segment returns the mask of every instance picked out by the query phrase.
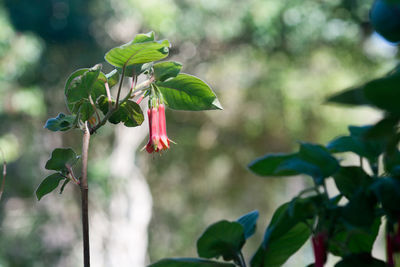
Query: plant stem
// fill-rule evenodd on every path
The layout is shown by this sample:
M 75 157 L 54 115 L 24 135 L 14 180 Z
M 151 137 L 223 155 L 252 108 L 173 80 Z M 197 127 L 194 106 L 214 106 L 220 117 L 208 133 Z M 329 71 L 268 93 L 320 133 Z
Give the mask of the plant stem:
M 89 123 L 85 122 L 85 128 L 83 136 L 82 149 L 82 175 L 80 185 L 81 190 L 82 216 L 83 245 L 84 267 L 90 267 L 90 258 L 89 237 L 89 228 L 88 205 L 88 186 L 87 175 L 88 155 L 90 136 L 90 132 L 88 128 L 88 124 Z
M 118 90 L 116 101 L 115 108 L 115 110 L 117 110 L 119 105 L 119 100 L 122 86 L 125 74 L 125 72 L 126 66 L 124 65 L 122 69 L 121 77 Z
M 242 252 L 239 252 L 238 256 L 239 262 L 241 267 L 247 267 L 246 264 L 246 263 L 243 256 Z

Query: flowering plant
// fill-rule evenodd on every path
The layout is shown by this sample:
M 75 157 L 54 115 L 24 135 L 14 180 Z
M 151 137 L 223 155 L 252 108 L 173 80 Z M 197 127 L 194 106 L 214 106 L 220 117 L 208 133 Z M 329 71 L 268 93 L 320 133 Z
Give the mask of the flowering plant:
M 80 156 L 70 148 L 58 148 L 53 151 L 51 157 L 47 162 L 45 168 L 56 172 L 44 179 L 37 189 L 36 193 L 38 200 L 58 187 L 62 180 L 60 194 L 69 182 L 80 186 L 82 199 L 82 217 L 84 252 L 84 267 L 90 266 L 89 247 L 88 199 L 87 167 L 88 163 L 88 153 L 90 137 L 108 122 L 115 124 L 123 123 L 127 127 L 137 127 L 143 123 L 144 117 L 142 109 L 139 105 L 143 99 L 148 98 L 149 141 L 145 148 L 148 153 L 159 152 L 169 149 L 171 140 L 167 137 L 166 128 L 165 108 L 192 111 L 222 109 L 220 104 L 215 94 L 205 82 L 195 76 L 180 73 L 183 64 L 173 61 L 157 62 L 168 56 L 170 45 L 168 40 L 155 40 L 154 32 L 144 34 L 137 34 L 131 42 L 112 49 L 106 53 L 105 60 L 115 68 L 107 74 L 102 72 L 102 65 L 98 64 L 91 68 L 78 69 L 70 75 L 66 82 L 64 91 L 66 104 L 70 114 L 61 113 L 46 122 L 45 127 L 52 131 L 67 131 L 71 129 L 79 129 L 83 132 L 82 151 Z M 124 97 L 122 98 L 125 77 L 131 79 L 130 85 Z M 75 176 L 76 163 L 81 160 L 82 164 L 81 176 Z M 138 78 L 145 78 L 141 84 L 137 84 Z M 118 88 L 113 95 L 112 88 Z

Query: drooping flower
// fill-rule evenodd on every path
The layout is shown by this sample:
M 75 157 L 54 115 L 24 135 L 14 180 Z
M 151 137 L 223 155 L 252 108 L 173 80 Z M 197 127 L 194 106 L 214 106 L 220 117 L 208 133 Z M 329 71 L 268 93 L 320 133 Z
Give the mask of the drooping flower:
M 158 152 L 159 150 L 159 143 L 160 138 L 159 137 L 159 133 L 158 110 L 154 107 L 153 107 L 147 111 L 149 123 L 149 140 L 146 146 L 146 151 L 149 153 Z
M 169 149 L 170 145 L 170 140 L 167 135 L 166 128 L 165 106 L 164 104 L 160 104 L 158 107 L 159 123 L 159 143 L 160 145 L 158 146 L 160 150 L 164 150 Z
M 327 236 L 325 232 L 320 232 L 312 237 L 312 242 L 315 259 L 314 267 L 323 267 L 325 262 L 327 258 L 326 243 Z

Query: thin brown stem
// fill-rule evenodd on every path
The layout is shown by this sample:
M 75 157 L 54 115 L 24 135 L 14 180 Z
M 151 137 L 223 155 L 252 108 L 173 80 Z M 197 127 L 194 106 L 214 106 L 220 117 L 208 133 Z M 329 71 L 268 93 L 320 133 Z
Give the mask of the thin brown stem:
M 84 267 L 90 267 L 90 259 L 89 236 L 89 227 L 88 204 L 88 184 L 87 177 L 88 155 L 90 137 L 90 133 L 87 122 L 85 122 L 85 128 L 83 136 L 82 147 L 82 175 L 80 183 L 81 192 L 82 214 L 82 220 L 83 242 L 83 247 Z

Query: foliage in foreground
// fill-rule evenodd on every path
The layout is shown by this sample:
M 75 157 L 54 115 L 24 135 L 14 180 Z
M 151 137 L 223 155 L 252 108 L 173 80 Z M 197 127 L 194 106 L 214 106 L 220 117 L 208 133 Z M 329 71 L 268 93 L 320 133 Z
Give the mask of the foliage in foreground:
M 261 244 L 250 260 L 250 267 L 277 267 L 283 264 L 311 238 L 315 260 L 310 266 L 323 267 L 330 253 L 341 258 L 335 267 L 380 266 L 399 266 L 400 262 L 395 263 L 395 254 L 400 254 L 400 152 L 399 147 L 400 135 L 398 127 L 400 119 L 400 108 L 398 100 L 400 99 L 400 66 L 383 77 L 370 81 L 358 87 L 352 88 L 329 98 L 328 102 L 354 106 L 363 105 L 372 106 L 384 111 L 384 117 L 374 125 L 358 126 L 348 126 L 349 133 L 336 138 L 324 146 L 310 143 L 301 143 L 298 151 L 294 153 L 269 154 L 255 160 L 247 166 L 253 173 L 265 177 L 282 177 L 308 175 L 313 181 L 313 186 L 302 191 L 290 201 L 278 207 L 265 231 L 264 238 Z M 254 232 L 259 212 L 255 211 L 245 215 L 234 222 L 220 221 L 209 226 L 197 241 L 197 250 L 199 258 L 175 258 L 165 259 L 150 265 L 149 267 L 185 266 L 190 267 L 223 266 L 246 266 L 246 262 L 242 253 L 242 249 L 246 241 Z M 398 14 L 390 17 L 379 9 L 391 7 L 392 15 L 399 11 L 399 1 L 377 0 L 372 9 L 372 22 L 382 36 L 391 41 L 400 41 L 396 35 L 400 32 Z M 380 227 L 385 221 L 387 262 L 372 257 L 372 249 Z M 360 159 L 357 164 L 346 165 L 341 162 L 341 153 L 353 153 Z M 328 194 L 325 181 L 332 177 L 340 194 L 333 196 Z M 220 258 L 224 261 L 209 261 Z

